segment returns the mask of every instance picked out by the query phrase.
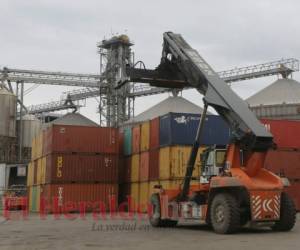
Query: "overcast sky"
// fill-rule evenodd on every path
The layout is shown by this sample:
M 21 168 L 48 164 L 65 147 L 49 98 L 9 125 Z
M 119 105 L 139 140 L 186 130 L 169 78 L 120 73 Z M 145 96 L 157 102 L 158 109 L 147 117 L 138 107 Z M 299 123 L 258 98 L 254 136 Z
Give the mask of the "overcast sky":
M 181 33 L 188 43 L 200 53 L 216 71 L 292 57 L 300 59 L 300 36 L 299 25 L 300 1 L 294 0 L 243 0 L 218 0 L 191 0 L 181 1 L 175 0 L 153 1 L 129 0 L 110 1 L 94 0 L 77 1 L 57 0 L 22 0 L 18 1 L 10 0 L 0 0 L 1 13 L 0 18 L 1 27 L 0 48 L 0 67 L 4 66 L 14 68 L 85 73 L 99 73 L 99 58 L 96 47 L 97 42 L 114 34 L 127 33 L 135 44 L 133 48 L 137 59 L 143 60 L 148 68 L 153 68 L 158 64 L 160 58 L 163 32 L 170 31 Z M 36 104 L 58 100 L 62 92 L 74 88 L 51 86 L 41 86 L 26 96 L 25 105 Z M 234 84 L 233 88 L 241 97 L 246 98 L 274 81 L 277 77 L 269 77 Z M 169 95 L 165 94 L 158 96 L 137 100 L 137 114 L 155 104 Z M 87 107 L 81 109 L 81 113 L 96 121 L 99 117 L 96 113 L 97 101 L 93 98 L 87 102 Z M 200 95 L 192 91 L 186 91 L 182 95 L 197 104 L 202 105 Z M 299 80 L 299 73 L 294 73 L 294 79 Z

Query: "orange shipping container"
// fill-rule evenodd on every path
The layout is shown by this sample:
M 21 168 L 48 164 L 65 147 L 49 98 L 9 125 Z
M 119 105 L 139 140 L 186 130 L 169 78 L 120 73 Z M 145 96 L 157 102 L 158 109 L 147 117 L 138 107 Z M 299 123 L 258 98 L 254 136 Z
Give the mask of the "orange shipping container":
M 149 152 L 142 152 L 140 156 L 140 160 L 139 177 L 139 181 L 144 182 L 149 180 Z
M 146 122 L 144 122 L 141 126 L 141 134 L 140 139 L 141 137 L 141 141 L 140 148 L 141 146 L 141 151 L 145 151 L 149 150 L 150 134 L 150 122 L 148 121 Z
M 86 211 L 90 211 L 99 208 L 101 202 L 105 207 L 106 211 L 109 211 L 109 203 L 110 199 L 115 199 L 117 206 L 118 196 L 118 184 L 48 184 L 41 187 L 41 209 L 47 212 L 55 212 L 57 209 L 67 211 L 80 211 L 80 206 L 84 206 Z
M 140 152 L 140 138 L 141 134 L 140 125 L 137 125 L 132 128 L 132 153 L 135 154 Z

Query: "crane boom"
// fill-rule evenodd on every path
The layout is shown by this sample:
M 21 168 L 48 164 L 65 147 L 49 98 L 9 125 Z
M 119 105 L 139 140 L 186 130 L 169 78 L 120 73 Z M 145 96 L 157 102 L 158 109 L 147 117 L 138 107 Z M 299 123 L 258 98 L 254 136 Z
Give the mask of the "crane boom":
M 164 37 L 163 49 L 161 62 L 157 70 L 161 72 L 179 72 L 183 75 L 190 86 L 196 88 L 204 97 L 204 102 L 208 105 L 213 107 L 217 112 L 229 125 L 232 130 L 235 139 L 244 149 L 256 151 L 264 151 L 270 148 L 273 144 L 273 137 L 267 130 L 258 120 L 249 108 L 246 102 L 241 99 L 211 67 L 199 54 L 196 50 L 195 50 L 184 40 L 180 34 L 175 34 L 171 32 L 165 32 Z

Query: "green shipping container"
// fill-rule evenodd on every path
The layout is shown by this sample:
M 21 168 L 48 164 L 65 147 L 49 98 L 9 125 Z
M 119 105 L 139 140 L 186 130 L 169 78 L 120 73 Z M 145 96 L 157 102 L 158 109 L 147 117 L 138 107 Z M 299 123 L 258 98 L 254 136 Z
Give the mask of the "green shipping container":
M 30 211 L 35 212 L 39 212 L 40 206 L 40 186 L 31 186 L 30 189 Z
M 132 129 L 130 128 L 125 128 L 124 131 L 124 137 L 123 152 L 125 156 L 131 155 L 132 153 Z

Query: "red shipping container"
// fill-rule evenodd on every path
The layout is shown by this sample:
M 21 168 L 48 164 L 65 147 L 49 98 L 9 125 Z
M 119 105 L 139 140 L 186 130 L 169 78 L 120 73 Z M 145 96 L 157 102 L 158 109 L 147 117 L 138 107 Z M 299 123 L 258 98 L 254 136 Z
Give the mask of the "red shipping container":
M 118 155 L 112 154 L 95 155 L 79 154 L 59 154 L 51 154 L 46 157 L 46 183 L 68 183 L 75 182 L 88 183 L 88 182 L 117 183 L 118 181 Z
M 150 121 L 150 149 L 157 149 L 159 146 L 159 121 L 159 117 Z
M 159 149 L 154 149 L 156 150 L 151 150 L 149 153 L 149 180 L 151 181 L 158 180 L 159 178 Z
M 131 185 L 132 184 L 121 184 L 119 187 L 119 201 L 118 199 L 119 204 L 128 202 L 128 196 L 130 195 Z M 124 209 L 126 209 L 125 207 Z
M 122 153 L 123 152 L 124 142 L 124 132 L 119 130 L 118 133 L 118 137 L 119 153 Z
M 119 149 L 118 140 L 118 130 L 115 128 L 110 128 L 90 127 L 82 126 L 60 125 L 53 125 L 47 129 L 45 133 L 45 138 L 43 148 L 43 155 L 47 155 L 53 152 L 67 152 L 90 153 L 118 153 Z
M 140 135 L 141 137 L 140 133 L 141 133 L 140 129 L 140 125 L 139 125 L 132 127 L 132 154 L 135 154 L 140 152 Z
M 100 202 L 105 205 L 105 210 L 109 211 L 109 201 L 115 199 L 117 205 L 118 199 L 118 184 L 48 184 L 41 186 L 41 209 L 47 212 L 53 212 L 57 211 L 56 209 L 67 211 L 80 211 L 80 205 L 85 207 L 85 211 L 91 211 L 99 207 Z M 116 211 L 113 207 L 111 211 Z
M 146 152 L 142 152 L 140 156 L 140 164 L 139 175 L 139 179 L 141 182 L 148 181 L 149 179 L 149 153 L 147 150 Z
M 274 142 L 276 143 L 279 148 L 300 148 L 300 122 L 298 121 L 284 120 L 276 120 L 262 119 L 261 121 L 269 131 L 273 134 L 274 138 Z
M 295 204 L 297 212 L 298 211 L 300 211 L 300 192 L 299 194 L 300 187 L 300 183 L 295 183 L 291 182 L 291 186 L 285 188 L 285 190 L 288 194 L 293 200 Z
M 278 175 L 283 174 L 288 178 L 300 178 L 300 151 L 297 151 L 277 149 L 278 150 L 272 150 L 268 151 L 265 162 L 265 168 L 269 170 Z
M 120 160 L 122 164 L 119 164 L 119 183 L 128 183 L 130 182 L 131 174 L 130 176 L 131 170 L 131 157 L 126 157 Z

